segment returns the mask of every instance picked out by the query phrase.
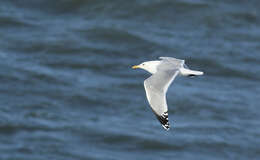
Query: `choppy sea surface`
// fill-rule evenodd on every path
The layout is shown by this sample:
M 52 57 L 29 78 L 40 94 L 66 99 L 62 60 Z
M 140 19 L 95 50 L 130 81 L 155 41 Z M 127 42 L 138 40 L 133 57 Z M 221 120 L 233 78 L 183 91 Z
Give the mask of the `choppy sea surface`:
M 260 16 L 260 1 L 256 0 L 245 1 L 241 0 L 134 0 L 130 1 L 118 0 L 24 0 L 1 0 L 0 7 L 0 160 L 44 160 L 48 159 L 59 160 L 163 160 L 217 160 L 221 159 L 248 160 L 260 160 Z M 142 82 L 150 75 L 143 70 L 132 70 L 131 66 L 146 61 L 156 59 L 161 56 L 168 56 L 186 60 L 186 64 L 192 69 L 204 71 L 205 75 L 193 78 L 177 77 L 167 93 L 171 129 L 167 132 L 163 129 L 147 103 Z

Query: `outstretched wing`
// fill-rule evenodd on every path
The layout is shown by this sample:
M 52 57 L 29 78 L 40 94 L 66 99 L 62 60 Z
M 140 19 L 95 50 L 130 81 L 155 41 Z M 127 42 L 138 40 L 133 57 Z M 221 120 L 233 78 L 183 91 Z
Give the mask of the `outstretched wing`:
M 158 58 L 164 60 L 162 61 L 167 61 L 173 64 L 174 64 L 179 67 L 180 66 L 184 65 L 185 61 L 180 59 L 178 59 L 171 57 L 160 57 Z
M 169 130 L 170 126 L 168 120 L 168 109 L 166 99 L 166 93 L 168 89 L 169 86 L 172 82 L 179 72 L 177 69 L 169 69 L 167 70 L 160 70 L 158 71 L 154 74 L 144 81 L 144 86 L 146 93 L 147 99 L 151 107 L 157 118 L 161 123 L 164 129 Z

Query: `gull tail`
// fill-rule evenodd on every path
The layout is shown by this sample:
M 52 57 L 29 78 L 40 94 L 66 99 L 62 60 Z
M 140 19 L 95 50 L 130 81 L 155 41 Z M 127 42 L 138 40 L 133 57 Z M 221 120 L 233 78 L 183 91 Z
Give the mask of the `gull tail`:
M 199 71 L 192 70 L 184 68 L 181 68 L 180 70 L 180 74 L 184 76 L 189 76 L 190 77 L 202 75 L 205 74 L 203 72 Z

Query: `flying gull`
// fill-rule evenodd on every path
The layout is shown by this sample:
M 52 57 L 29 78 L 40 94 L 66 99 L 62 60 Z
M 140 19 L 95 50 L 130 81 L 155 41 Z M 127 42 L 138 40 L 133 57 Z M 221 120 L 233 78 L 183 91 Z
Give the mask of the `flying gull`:
M 170 126 L 168 120 L 168 109 L 166 99 L 166 93 L 168 89 L 168 88 L 176 76 L 179 74 L 183 76 L 192 76 L 203 75 L 203 72 L 199 71 L 191 70 L 185 65 L 185 61 L 183 60 L 178 59 L 170 57 L 159 57 L 160 60 L 143 62 L 139 65 L 136 65 L 131 68 L 135 69 L 140 68 L 145 70 L 151 73 L 152 75 L 144 81 L 144 87 L 146 92 L 146 96 L 149 103 L 158 120 L 159 120 L 162 125 L 163 129 L 169 130 Z

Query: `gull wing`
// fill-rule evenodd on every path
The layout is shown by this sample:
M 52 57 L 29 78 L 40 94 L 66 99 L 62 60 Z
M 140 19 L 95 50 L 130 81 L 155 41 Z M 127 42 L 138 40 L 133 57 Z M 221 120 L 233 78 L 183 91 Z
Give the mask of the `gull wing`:
M 160 60 L 161 58 L 161 60 L 170 62 L 176 65 L 176 66 L 180 66 L 184 65 L 185 61 L 184 60 L 178 59 L 171 57 L 159 57 Z
M 172 82 L 179 72 L 179 70 L 175 69 L 167 70 L 160 70 L 158 71 L 154 74 L 144 81 L 144 86 L 146 93 L 147 99 L 151 107 L 157 118 L 160 122 L 162 125 L 164 129 L 169 130 L 170 126 L 168 120 L 168 109 L 166 99 L 166 93 L 168 89 L 169 86 Z

